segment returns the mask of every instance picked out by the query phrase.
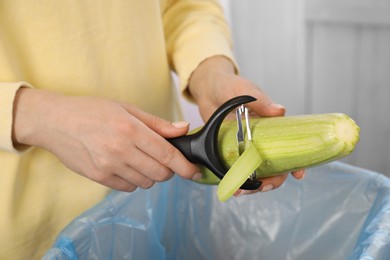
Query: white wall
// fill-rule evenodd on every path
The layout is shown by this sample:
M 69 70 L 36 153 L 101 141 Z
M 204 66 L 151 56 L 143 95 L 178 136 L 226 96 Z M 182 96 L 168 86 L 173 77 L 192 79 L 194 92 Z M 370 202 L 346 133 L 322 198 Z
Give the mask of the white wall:
M 241 73 L 259 85 L 277 102 L 283 104 L 287 109 L 287 114 L 300 114 L 304 113 L 305 104 L 304 101 L 304 69 L 303 65 L 304 59 L 304 43 L 303 32 L 304 27 L 301 26 L 303 9 L 301 0 L 248 0 L 234 1 L 229 1 L 231 7 L 230 9 L 232 28 L 234 38 L 236 55 L 241 68 Z
M 380 172 L 390 176 L 390 94 L 390 0 L 227 0 L 222 0 L 232 31 L 235 44 L 235 51 L 242 75 L 257 83 L 277 102 L 286 106 L 288 115 L 310 113 L 343 112 L 355 119 L 361 128 L 360 140 L 354 153 L 342 161 L 358 166 Z M 191 122 L 193 128 L 203 124 L 196 107 L 183 100 L 185 118 Z
M 361 127 L 361 139 L 354 153 L 345 160 L 346 162 L 390 175 L 390 105 L 390 0 L 239 0 L 241 1 L 229 0 L 232 28 L 237 58 L 240 65 L 242 74 L 260 85 L 276 101 L 286 106 L 289 114 L 340 112 L 346 113 L 353 117 Z

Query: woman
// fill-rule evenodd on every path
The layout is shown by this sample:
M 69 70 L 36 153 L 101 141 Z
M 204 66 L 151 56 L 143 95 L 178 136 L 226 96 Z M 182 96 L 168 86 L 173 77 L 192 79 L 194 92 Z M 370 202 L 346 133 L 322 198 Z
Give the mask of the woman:
M 231 50 L 231 42 L 228 28 L 223 17 L 223 12 L 217 1 L 132 0 L 128 1 L 51 1 L 5 0 L 0 5 L 0 162 L 1 167 L 0 180 L 0 258 L 24 259 L 40 258 L 63 227 L 76 216 L 103 198 L 111 188 L 129 192 L 138 188 L 149 188 L 156 182 L 169 180 L 174 173 L 189 179 L 200 178 L 196 167 L 164 139 L 186 134 L 189 128 L 188 122 L 174 122 L 176 102 L 172 94 L 171 69 L 179 75 L 182 92 L 199 105 L 200 114 L 206 120 L 217 107 L 232 97 L 245 94 L 254 96 L 259 100 L 248 106 L 260 116 L 284 115 L 284 108 L 274 103 L 254 84 L 238 75 Z M 287 176 L 283 175 L 263 180 L 260 190 L 264 191 L 279 187 Z M 297 178 L 303 177 L 302 171 L 293 174 Z

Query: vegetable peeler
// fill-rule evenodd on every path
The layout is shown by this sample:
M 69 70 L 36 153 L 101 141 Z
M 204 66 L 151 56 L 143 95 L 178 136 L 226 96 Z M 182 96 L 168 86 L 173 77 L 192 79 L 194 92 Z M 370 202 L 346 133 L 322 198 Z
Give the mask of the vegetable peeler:
M 225 118 L 233 109 L 237 108 L 245 111 L 243 104 L 255 101 L 257 99 L 251 96 L 243 95 L 245 96 L 240 96 L 230 99 L 217 109 L 203 127 L 196 133 L 179 137 L 167 139 L 169 142 L 182 152 L 185 157 L 190 161 L 194 163 L 199 164 L 207 168 L 215 174 L 218 178 L 222 179 L 228 170 L 224 165 L 219 155 L 218 142 L 218 134 L 221 124 Z M 257 180 L 252 176 L 240 187 L 241 189 L 250 190 L 258 189 L 261 185 L 261 181 Z M 242 127 L 238 129 L 237 138 L 239 133 L 243 134 Z M 247 119 L 247 131 L 250 131 L 248 126 L 249 122 Z M 241 117 L 237 121 L 241 124 Z M 238 141 L 240 145 L 240 140 L 238 140 Z

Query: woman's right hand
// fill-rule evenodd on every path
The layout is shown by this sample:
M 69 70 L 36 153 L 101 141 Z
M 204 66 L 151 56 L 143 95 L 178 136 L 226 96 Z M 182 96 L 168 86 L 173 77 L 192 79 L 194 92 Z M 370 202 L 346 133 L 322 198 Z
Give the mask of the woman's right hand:
M 187 179 L 200 177 L 196 166 L 188 161 L 180 152 L 165 139 L 185 135 L 189 128 L 188 123 L 182 122 L 172 123 L 147 113 L 129 104 L 91 97 L 73 97 L 60 95 L 36 89 L 23 88 L 18 91 L 14 106 L 14 116 L 13 139 L 16 146 L 21 145 L 37 146 L 50 151 L 56 155 L 62 163 L 75 172 L 99 183 L 114 189 L 125 191 L 134 191 L 137 187 L 149 188 L 156 182 L 165 181 L 172 177 L 174 172 Z

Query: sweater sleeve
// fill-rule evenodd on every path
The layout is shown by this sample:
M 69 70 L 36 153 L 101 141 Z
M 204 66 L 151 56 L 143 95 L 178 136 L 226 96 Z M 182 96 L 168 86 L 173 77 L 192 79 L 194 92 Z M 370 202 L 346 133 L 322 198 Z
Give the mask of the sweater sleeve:
M 28 84 L 23 82 L 12 83 L 8 83 L 0 82 L 0 150 L 8 151 L 13 152 L 19 152 L 13 145 L 12 138 L 13 116 L 13 106 L 16 93 L 20 87 L 32 87 Z
M 216 55 L 221 55 L 228 58 L 236 65 L 232 52 L 232 43 L 230 31 L 225 19 L 222 7 L 217 0 L 199 0 L 195 1 L 187 0 L 170 0 L 163 12 L 164 29 L 166 39 L 168 58 L 172 69 L 178 74 L 180 82 L 180 88 L 185 95 L 189 79 L 192 73 L 203 60 Z

